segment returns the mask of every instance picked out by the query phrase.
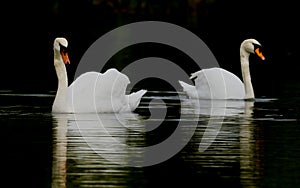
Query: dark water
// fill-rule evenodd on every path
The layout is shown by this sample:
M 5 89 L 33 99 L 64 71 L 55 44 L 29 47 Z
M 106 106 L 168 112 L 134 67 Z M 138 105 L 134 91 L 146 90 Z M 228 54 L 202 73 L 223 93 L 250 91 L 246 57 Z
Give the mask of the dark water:
M 1 187 L 149 187 L 281 187 L 299 187 L 300 179 L 300 104 L 300 88 L 298 84 L 286 86 L 280 96 L 273 98 L 259 98 L 254 101 L 195 101 L 187 100 L 183 94 L 178 95 L 173 92 L 150 92 L 143 98 L 139 107 L 134 113 L 116 114 L 54 114 L 50 113 L 54 92 L 39 94 L 18 93 L 13 91 L 0 91 L 1 158 Z M 166 140 L 170 140 L 162 150 L 151 150 L 144 149 L 152 146 L 158 146 Z M 170 139 L 179 132 L 175 140 Z

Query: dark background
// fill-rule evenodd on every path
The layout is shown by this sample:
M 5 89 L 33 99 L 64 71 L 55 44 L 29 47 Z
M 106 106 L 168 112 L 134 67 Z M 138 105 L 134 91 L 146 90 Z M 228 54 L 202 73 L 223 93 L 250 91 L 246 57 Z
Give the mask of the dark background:
M 53 52 L 52 47 L 54 38 L 60 36 L 66 37 L 69 42 L 69 52 L 71 63 L 68 67 L 69 81 L 72 82 L 74 72 L 83 54 L 93 42 L 107 32 L 119 26 L 137 21 L 153 20 L 158 21 L 164 21 L 176 24 L 192 31 L 204 41 L 215 55 L 221 67 L 227 69 L 240 77 L 239 51 L 240 43 L 247 38 L 255 38 L 262 44 L 266 60 L 262 61 L 255 57 L 251 57 L 251 75 L 257 96 L 274 96 L 280 91 L 283 84 L 299 81 L 300 62 L 297 57 L 299 50 L 299 13 L 296 1 L 288 0 L 284 1 L 248 0 L 237 1 L 229 0 L 164 0 L 126 0 L 58 0 L 54 1 L 46 0 L 44 1 L 14 1 L 2 6 L 3 11 L 2 20 L 2 56 L 0 74 L 0 90 L 13 90 L 25 92 L 35 92 L 56 91 L 57 81 L 53 63 Z M 118 67 L 122 64 L 127 64 L 142 57 L 159 56 L 173 61 L 186 69 L 187 73 L 191 73 L 197 71 L 188 57 L 180 53 L 174 53 L 174 49 L 165 46 L 141 44 L 138 48 L 134 46 L 124 50 L 110 60 L 113 66 Z

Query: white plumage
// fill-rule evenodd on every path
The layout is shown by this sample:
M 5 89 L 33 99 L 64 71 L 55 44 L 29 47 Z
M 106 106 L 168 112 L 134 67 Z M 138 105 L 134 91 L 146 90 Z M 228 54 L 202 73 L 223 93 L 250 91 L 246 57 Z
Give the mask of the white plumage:
M 145 90 L 141 90 L 127 95 L 126 90 L 127 86 L 130 82 L 129 78 L 124 74 L 113 68 L 108 70 L 104 73 L 92 72 L 87 72 L 81 75 L 68 87 L 68 79 L 65 64 L 70 62 L 68 58 L 67 53 L 65 50 L 69 44 L 65 38 L 56 38 L 54 42 L 54 63 L 58 79 L 58 88 L 52 108 L 52 112 L 61 113 L 106 113 L 125 112 L 134 111 L 139 104 L 142 97 L 147 91 Z
M 257 40 L 253 39 L 248 39 L 243 41 L 240 47 L 240 54 L 242 74 L 243 78 L 243 82 L 234 74 L 224 69 L 220 68 L 214 68 L 204 69 L 196 72 L 191 75 L 190 79 L 195 79 L 195 86 L 186 83 L 182 81 L 178 81 L 182 87 L 184 92 L 191 98 L 208 99 L 251 99 L 255 98 L 254 91 L 252 86 L 249 65 L 249 57 L 250 53 L 256 54 L 263 60 L 265 59 L 260 50 L 261 45 Z

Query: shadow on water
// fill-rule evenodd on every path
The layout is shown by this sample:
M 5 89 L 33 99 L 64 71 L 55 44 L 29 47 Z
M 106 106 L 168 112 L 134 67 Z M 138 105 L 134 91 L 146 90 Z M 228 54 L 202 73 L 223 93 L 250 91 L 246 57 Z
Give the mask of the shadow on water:
M 19 183 L 24 186 L 35 187 L 171 187 L 213 186 L 224 187 L 283 187 L 294 187 L 298 185 L 300 177 L 299 148 L 299 96 L 290 94 L 295 92 L 291 91 L 276 99 L 259 98 L 254 101 L 218 100 L 189 100 L 182 94 L 177 94 L 170 92 L 151 92 L 143 98 L 139 107 L 134 113 L 114 114 L 50 114 L 51 105 L 54 98 L 53 94 L 19 94 L 9 91 L 0 91 L 0 121 L 5 145 L 3 155 L 7 164 L 3 170 L 9 178 L 10 188 Z M 146 150 L 152 146 L 160 146 L 165 140 L 171 143 L 161 150 Z M 14 175 L 16 171 L 23 176 L 18 183 Z M 177 133 L 177 137 L 171 136 Z

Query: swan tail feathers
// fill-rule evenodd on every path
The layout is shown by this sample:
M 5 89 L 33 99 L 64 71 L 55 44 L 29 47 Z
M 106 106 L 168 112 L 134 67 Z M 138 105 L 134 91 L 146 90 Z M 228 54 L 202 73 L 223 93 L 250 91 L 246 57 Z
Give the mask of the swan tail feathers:
M 136 92 L 131 93 L 129 96 L 129 104 L 131 111 L 134 111 L 138 106 L 142 97 L 144 96 L 147 91 L 148 90 L 141 89 L 143 90 L 140 90 Z
M 198 77 L 199 72 L 194 72 L 196 73 L 192 73 L 190 77 L 190 79 L 194 79 L 194 78 Z
M 179 83 L 182 87 L 184 92 L 191 98 L 197 98 L 198 96 L 195 86 L 193 86 L 184 82 L 179 80 Z

